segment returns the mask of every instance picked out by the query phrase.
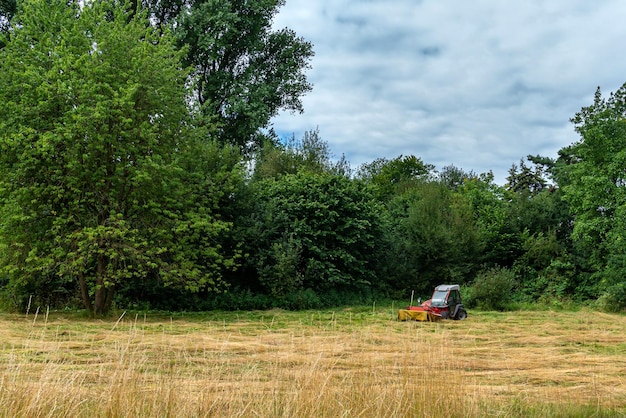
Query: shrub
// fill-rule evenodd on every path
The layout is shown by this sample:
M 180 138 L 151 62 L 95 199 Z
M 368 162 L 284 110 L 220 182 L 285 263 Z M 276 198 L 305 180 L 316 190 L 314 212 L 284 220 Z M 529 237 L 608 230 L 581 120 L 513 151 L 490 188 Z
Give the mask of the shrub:
M 322 302 L 316 292 L 311 289 L 307 289 L 288 294 L 281 298 L 278 298 L 275 303 L 279 308 L 295 311 L 299 310 L 314 309 L 320 309 L 322 306 Z
M 484 310 L 506 310 L 513 299 L 514 290 L 516 286 L 513 270 L 505 268 L 495 267 L 481 271 L 466 292 L 466 296 L 464 301 L 468 308 L 476 308 Z
M 599 297 L 597 302 L 600 309 L 606 312 L 620 312 L 626 310 L 626 282 L 622 282 L 613 285 L 607 288 L 605 292 Z

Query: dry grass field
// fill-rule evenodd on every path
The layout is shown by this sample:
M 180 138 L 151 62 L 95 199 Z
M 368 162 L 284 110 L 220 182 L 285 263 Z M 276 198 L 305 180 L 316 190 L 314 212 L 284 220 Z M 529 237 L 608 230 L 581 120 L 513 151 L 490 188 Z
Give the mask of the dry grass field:
M 82 320 L 74 314 L 0 315 L 0 417 L 478 417 L 550 416 L 555 417 L 626 416 L 626 316 L 590 312 L 519 312 L 503 313 L 471 312 L 467 321 L 444 321 L 436 323 L 397 322 L 393 306 L 327 311 L 288 312 L 280 311 L 194 314 L 169 316 L 124 314 L 107 321 Z

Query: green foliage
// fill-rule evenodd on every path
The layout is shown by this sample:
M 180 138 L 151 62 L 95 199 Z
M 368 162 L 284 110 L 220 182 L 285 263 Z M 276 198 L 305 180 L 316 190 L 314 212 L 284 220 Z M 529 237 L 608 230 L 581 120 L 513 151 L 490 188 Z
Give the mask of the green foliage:
M 272 21 L 279 8 L 284 4 L 284 0 L 262 0 L 252 1 L 230 0 L 205 0 L 194 2 L 156 3 L 152 12 L 160 14 L 165 10 L 177 14 L 174 30 L 180 45 L 186 48 L 185 64 L 192 69 L 197 102 L 207 120 L 216 124 L 218 137 L 224 143 L 231 143 L 246 150 L 252 145 L 260 146 L 264 137 L 258 130 L 268 127 L 271 118 L 281 110 L 302 111 L 301 96 L 312 89 L 304 73 L 313 54 L 312 45 L 300 38 L 289 28 L 272 30 Z
M 597 303 L 600 308 L 606 312 L 621 312 L 626 311 L 626 282 L 621 282 L 610 286 L 606 289 L 598 299 Z
M 13 282 L 43 290 L 37 283 L 52 277 L 78 281 L 85 307 L 103 315 L 111 306 L 116 286 L 127 280 L 140 280 L 158 277 L 166 283 L 194 290 L 218 287 L 221 269 L 233 267 L 233 256 L 225 256 L 213 240 L 230 225 L 213 216 L 215 193 L 220 187 L 219 178 L 208 178 L 209 171 L 189 171 L 190 155 L 200 159 L 205 149 L 192 141 L 185 86 L 187 74 L 181 70 L 180 57 L 171 37 L 152 28 L 143 14 L 127 13 L 127 7 L 119 3 L 99 2 L 84 5 L 55 1 L 28 0 L 23 2 L 10 43 L 0 53 L 0 99 L 4 104 L 0 110 L 0 194 L 4 219 L 0 227 L 2 263 Z M 191 201 L 205 192 L 205 200 Z
M 548 185 L 544 166 L 540 164 L 536 164 L 532 167 L 527 166 L 523 160 L 521 159 L 519 167 L 514 164 L 509 171 L 509 175 L 507 178 L 507 188 L 512 191 L 526 196 L 538 193 L 546 189 Z M 536 158 L 528 156 L 528 159 Z
M 524 240 L 522 254 L 514 263 L 513 269 L 518 279 L 519 285 L 517 299 L 521 301 L 534 302 L 541 304 L 558 304 L 569 299 L 575 294 L 578 283 L 578 272 L 573 259 L 565 250 L 553 230 L 545 234 L 541 233 L 531 235 L 526 231 L 522 236 Z
M 480 249 L 479 232 L 476 225 L 470 202 L 462 195 L 453 193 L 450 189 L 437 182 L 431 182 L 422 184 L 394 200 L 390 206 L 390 224 L 393 225 L 388 240 L 390 248 L 388 263 L 391 267 L 390 274 L 396 280 L 397 286 L 409 286 L 420 291 L 431 290 L 433 286 L 446 282 L 464 282 L 472 275 Z
M 400 156 L 390 160 L 383 158 L 379 158 L 371 163 L 367 163 L 360 166 L 356 173 L 357 177 L 372 185 L 376 191 L 376 195 L 382 200 L 386 200 L 405 191 L 409 190 L 418 183 L 428 180 L 434 170 L 434 166 L 425 163 L 419 158 L 411 155 L 409 156 Z
M 18 312 L 23 313 L 28 311 L 33 312 L 38 308 L 42 309 L 44 308 L 57 307 L 79 309 L 82 305 L 79 295 L 77 282 L 67 280 L 52 275 L 40 278 L 35 282 L 30 282 L 26 283 L 22 282 L 11 281 L 8 277 L 0 281 L 0 311 L 5 312 Z
M 223 292 L 192 292 L 169 287 L 157 286 L 153 283 L 144 283 L 144 287 L 134 286 L 129 289 L 122 289 L 116 295 L 115 308 L 147 311 L 153 310 L 174 312 L 179 311 L 196 312 L 216 310 L 227 311 L 246 310 L 266 310 L 274 308 L 293 310 L 334 308 L 342 306 L 349 306 L 372 305 L 373 301 L 388 300 L 384 294 L 376 293 L 366 289 L 339 290 L 332 289 L 327 292 L 317 292 L 309 288 L 305 289 L 299 289 L 283 295 L 270 295 L 266 293 L 235 287 Z M 0 303 L 4 301 L 0 297 Z
M 11 20 L 16 12 L 17 8 L 17 0 L 0 0 L 0 49 L 2 49 L 6 44 L 4 37 L 8 35 Z
M 619 260 L 626 234 L 626 223 L 625 219 L 626 207 L 626 179 L 624 172 L 626 159 L 626 84 L 607 98 L 603 98 L 598 88 L 593 104 L 582 109 L 572 120 L 581 138 L 577 143 L 560 151 L 560 164 L 557 173 L 563 183 L 564 197 L 570 204 L 572 213 L 575 217 L 572 237 L 578 245 L 584 247 L 589 256 L 589 265 L 592 270 L 599 273 L 599 279 L 603 287 L 611 285 L 615 278 L 624 277 L 626 270 Z
M 303 274 L 300 270 L 302 263 L 301 256 L 302 252 L 301 243 L 292 237 L 286 237 L 285 242 L 273 242 L 270 251 L 268 251 L 267 258 L 260 261 L 259 274 L 259 280 L 262 286 L 269 291 L 270 295 L 275 296 L 282 296 L 290 294 L 301 289 L 304 279 Z
M 349 166 L 343 159 L 336 163 L 331 162 L 332 155 L 327 142 L 320 137 L 318 129 L 304 133 L 302 140 L 296 140 L 294 136 L 284 144 L 277 145 L 269 141 L 256 154 L 253 179 L 258 180 L 275 177 L 287 174 L 295 174 L 302 171 L 317 174 L 328 173 L 348 176 L 350 171 Z
M 468 308 L 475 308 L 485 310 L 506 310 L 513 300 L 514 292 L 517 284 L 512 270 L 505 268 L 494 267 L 481 271 L 477 276 L 470 287 L 465 292 L 464 302 Z
M 481 179 L 481 176 L 477 176 L 473 171 L 467 172 L 453 165 L 450 165 L 445 167 L 438 173 L 437 177 L 440 182 L 444 185 L 448 187 L 453 190 L 457 190 L 461 187 L 466 183 L 475 180 Z
M 316 291 L 366 286 L 376 281 L 376 253 L 381 234 L 381 222 L 376 205 L 363 185 L 346 177 L 329 174 L 315 174 L 302 172 L 295 175 L 286 175 L 276 179 L 266 179 L 255 184 L 258 205 L 251 215 L 248 241 L 249 262 L 256 267 L 262 287 L 267 292 L 278 295 L 297 290 L 309 288 Z
M 450 181 L 443 182 L 469 202 L 479 236 L 479 244 L 480 252 L 476 261 L 476 265 L 499 266 L 511 266 L 520 252 L 521 242 L 519 231 L 512 222 L 510 212 L 511 208 L 510 198 L 504 188 L 495 184 L 492 172 L 472 177 L 465 177 L 451 187 Z
M 487 309 L 505 309 L 517 287 L 516 301 L 561 304 L 570 300 L 597 299 L 606 310 L 623 309 L 623 290 L 626 273 L 626 84 L 605 100 L 598 89 L 594 102 L 572 119 L 581 140 L 559 151 L 558 160 L 532 155 L 510 169 L 507 187 L 495 186 L 492 173 L 477 175 L 449 165 L 439 172 L 416 156 L 382 157 L 360 167 L 354 179 L 345 158 L 335 163 L 317 129 L 280 144 L 269 122 L 280 110 L 302 111 L 301 96 L 312 89 L 304 74 L 313 55 L 312 46 L 288 29 L 272 30 L 272 20 L 285 0 L 107 1 L 86 4 L 56 0 L 23 0 L 18 8 L 14 0 L 0 0 L 0 304 L 20 310 L 28 303 L 75 306 L 78 295 L 87 309 L 102 315 L 115 303 L 129 306 L 215 308 L 316 308 L 366 298 L 369 293 L 396 294 L 413 288 L 425 293 L 441 282 L 467 283 L 482 268 L 468 293 L 468 303 Z

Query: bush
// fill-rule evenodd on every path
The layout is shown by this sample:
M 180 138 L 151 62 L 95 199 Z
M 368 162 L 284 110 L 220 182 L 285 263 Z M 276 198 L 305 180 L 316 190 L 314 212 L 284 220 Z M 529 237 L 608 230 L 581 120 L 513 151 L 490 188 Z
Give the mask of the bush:
M 280 308 L 294 311 L 310 309 L 320 309 L 323 305 L 321 300 L 315 291 L 307 289 L 291 293 L 283 297 L 276 300 L 275 304 Z
M 17 312 L 24 313 L 28 311 L 34 311 L 38 308 L 42 309 L 46 308 L 57 309 L 74 309 L 82 306 L 77 287 L 77 282 L 61 280 L 53 276 L 43 278 L 36 282 L 30 282 L 14 281 L 10 280 L 9 276 L 0 276 L 0 311 L 5 312 Z
M 464 302 L 468 308 L 475 308 L 483 310 L 506 310 L 513 300 L 513 296 L 516 285 L 513 271 L 506 268 L 495 267 L 480 272 L 472 284 L 467 290 Z
M 605 292 L 598 298 L 597 302 L 600 309 L 606 312 L 613 312 L 611 313 L 626 311 L 626 282 L 622 282 L 613 285 L 607 288 Z

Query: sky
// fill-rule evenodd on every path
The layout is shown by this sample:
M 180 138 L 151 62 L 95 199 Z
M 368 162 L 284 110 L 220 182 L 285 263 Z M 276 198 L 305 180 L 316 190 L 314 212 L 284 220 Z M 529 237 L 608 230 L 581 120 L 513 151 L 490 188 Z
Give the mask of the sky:
M 281 136 L 301 138 L 305 132 L 317 129 L 335 157 L 345 156 L 353 169 L 379 158 L 393 159 L 401 155 L 414 155 L 439 170 L 450 165 L 478 174 L 493 171 L 496 183 L 504 185 L 510 168 L 530 154 L 556 158 L 558 151 L 580 139 L 569 119 L 584 107 L 592 104 L 597 86 L 606 97 L 626 83 L 626 2 L 619 0 L 510 0 L 287 0 L 273 21 L 275 29 L 287 27 L 312 44 L 315 54 L 306 73 L 314 89 L 303 97 L 304 114 L 283 112 L 273 119 L 273 127 Z

